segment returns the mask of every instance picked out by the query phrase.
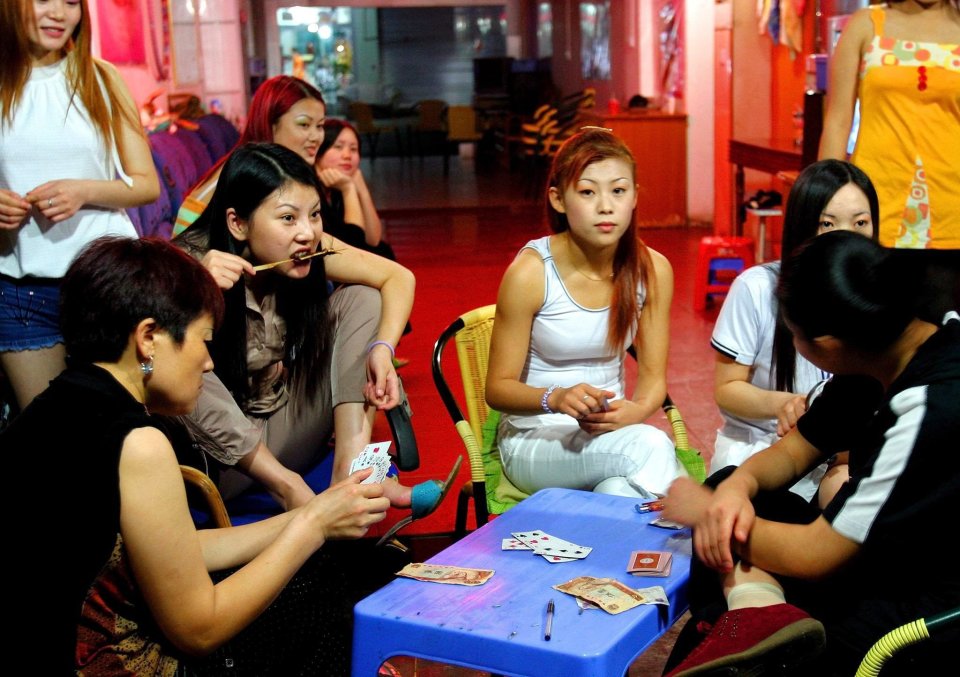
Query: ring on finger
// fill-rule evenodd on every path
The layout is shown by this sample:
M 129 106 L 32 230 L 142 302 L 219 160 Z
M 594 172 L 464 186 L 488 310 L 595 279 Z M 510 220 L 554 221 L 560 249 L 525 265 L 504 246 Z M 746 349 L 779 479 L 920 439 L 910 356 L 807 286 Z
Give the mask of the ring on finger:
M 54 205 L 54 200 L 53 198 L 49 198 L 47 202 L 48 202 L 48 207 L 53 207 Z
M 590 400 L 590 396 L 589 394 L 585 394 L 582 399 L 585 403 L 589 398 Z

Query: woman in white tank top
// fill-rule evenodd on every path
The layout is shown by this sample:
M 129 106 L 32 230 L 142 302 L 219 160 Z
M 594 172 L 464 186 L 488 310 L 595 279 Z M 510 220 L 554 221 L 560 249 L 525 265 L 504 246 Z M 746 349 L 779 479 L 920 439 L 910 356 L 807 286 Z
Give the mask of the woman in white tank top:
M 91 26 L 86 2 L 8 0 L 0 4 L 0 214 L 0 363 L 21 409 L 64 368 L 64 352 L 58 326 L 59 280 L 82 247 L 101 235 L 137 235 L 124 209 L 155 201 L 160 188 L 149 149 L 133 100 L 115 69 L 91 56 Z
M 673 276 L 669 261 L 638 240 L 634 218 L 637 196 L 634 159 L 625 144 L 606 129 L 588 127 L 567 141 L 556 154 L 548 183 L 550 225 L 555 234 L 527 243 L 505 274 L 500 287 L 491 346 L 486 395 L 489 406 L 503 413 L 499 431 L 499 447 L 507 476 L 519 489 L 531 493 L 545 487 L 564 487 L 648 498 L 663 494 L 681 471 L 670 439 L 661 431 L 643 422 L 661 406 L 666 394 L 666 369 Z M 624 351 L 633 344 L 638 354 L 638 383 L 630 398 L 624 393 Z

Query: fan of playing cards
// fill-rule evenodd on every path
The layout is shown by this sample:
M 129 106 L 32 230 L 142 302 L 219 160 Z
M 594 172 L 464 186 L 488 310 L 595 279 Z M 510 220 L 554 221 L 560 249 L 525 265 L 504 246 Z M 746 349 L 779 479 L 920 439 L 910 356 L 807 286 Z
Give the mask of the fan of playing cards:
M 551 535 L 540 530 L 525 532 L 511 532 L 512 538 L 502 539 L 502 550 L 526 550 L 542 556 L 548 561 L 554 563 L 567 562 L 584 558 L 592 552 L 592 547 L 582 546 Z
M 388 453 L 392 441 L 385 441 L 367 445 L 356 459 L 352 463 L 349 470 L 350 474 L 372 466 L 375 470 L 360 484 L 368 484 L 381 483 L 385 478 L 392 462 Z

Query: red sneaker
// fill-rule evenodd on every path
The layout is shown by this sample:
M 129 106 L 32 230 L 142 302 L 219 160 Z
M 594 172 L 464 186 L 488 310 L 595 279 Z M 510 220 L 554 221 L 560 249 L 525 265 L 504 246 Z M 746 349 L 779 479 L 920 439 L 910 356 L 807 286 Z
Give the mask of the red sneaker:
M 819 654 L 825 646 L 825 633 L 822 624 L 798 608 L 788 604 L 778 604 L 773 606 L 739 609 L 723 613 L 701 644 L 666 677 L 710 674 L 716 670 L 718 674 L 780 675 L 787 668 L 795 667 Z

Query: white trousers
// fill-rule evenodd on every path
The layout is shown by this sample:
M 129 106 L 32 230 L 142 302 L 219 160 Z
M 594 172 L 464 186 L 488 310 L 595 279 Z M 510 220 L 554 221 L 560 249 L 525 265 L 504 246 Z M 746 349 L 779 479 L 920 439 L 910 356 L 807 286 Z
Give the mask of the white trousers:
M 498 444 L 506 476 L 522 491 L 532 493 L 542 488 L 557 487 L 586 490 L 648 499 L 664 495 L 672 481 L 683 473 L 675 454 L 674 445 L 665 433 L 651 425 L 637 424 L 599 435 L 586 434 L 571 418 L 571 423 L 526 430 L 516 429 L 507 422 L 501 424 Z

